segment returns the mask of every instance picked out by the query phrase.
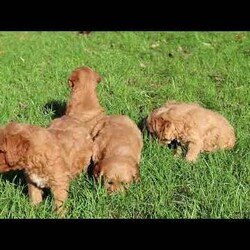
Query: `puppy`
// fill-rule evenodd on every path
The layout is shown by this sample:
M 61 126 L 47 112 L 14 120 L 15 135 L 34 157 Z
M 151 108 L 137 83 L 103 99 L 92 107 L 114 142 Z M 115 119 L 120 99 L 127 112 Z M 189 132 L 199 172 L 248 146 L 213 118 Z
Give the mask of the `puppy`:
M 12 122 L 0 129 L 0 172 L 6 172 L 12 170 L 25 170 L 29 194 L 32 204 L 39 204 L 42 200 L 43 188 L 47 187 L 50 188 L 54 198 L 54 206 L 59 213 L 63 212 L 62 206 L 68 195 L 70 181 L 88 165 L 92 152 L 92 142 L 91 137 L 86 135 L 85 131 L 75 130 L 63 130 L 58 134 L 45 128 L 36 126 Z
M 79 174 L 81 171 L 86 172 L 89 165 L 92 153 L 93 143 L 90 133 L 97 120 L 101 118 L 104 112 L 99 103 L 96 93 L 96 85 L 101 81 L 101 77 L 89 67 L 79 67 L 72 72 L 68 80 L 68 83 L 71 89 L 71 95 L 67 104 L 65 115 L 59 118 L 53 120 L 48 128 L 49 132 L 53 133 L 61 144 L 63 148 L 68 154 L 68 159 L 72 173 Z M 69 136 L 72 143 L 69 140 Z
M 69 85 L 71 89 L 71 101 L 67 104 L 66 115 L 81 121 L 91 134 L 92 138 L 97 137 L 94 145 L 92 158 L 96 164 L 94 174 L 96 177 L 103 176 L 105 180 L 114 180 L 114 184 L 107 184 L 110 191 L 113 191 L 122 189 L 121 181 L 122 182 L 130 183 L 134 177 L 138 180 L 138 168 L 139 158 L 133 157 L 137 154 L 140 155 L 142 144 L 141 134 L 136 125 L 127 117 L 120 116 L 112 118 L 106 115 L 98 100 L 96 89 L 97 84 L 101 81 L 101 77 L 89 67 L 79 67 L 72 72 L 69 78 Z M 121 126 L 121 133 L 126 133 L 132 130 L 135 137 L 140 138 L 134 140 L 140 140 L 138 148 L 140 148 L 133 153 L 129 152 L 125 153 L 131 147 L 132 139 L 127 138 L 124 142 L 126 145 L 124 152 L 119 153 L 122 149 L 121 144 L 120 146 L 118 141 L 123 142 L 123 139 L 117 140 L 119 136 L 114 135 L 110 130 L 113 125 L 115 126 Z M 106 144 L 108 144 L 110 148 L 118 144 L 120 149 L 110 152 L 104 157 L 106 150 Z M 102 161 L 99 162 L 99 157 Z M 132 159 L 129 158 L 131 154 Z M 119 133 L 120 129 L 116 132 Z M 97 165 L 97 159 L 99 163 Z
M 186 157 L 186 161 L 195 162 L 200 152 L 211 152 L 220 149 L 232 149 L 234 146 L 236 141 L 234 129 L 225 118 L 216 112 L 206 109 L 195 103 L 180 103 L 172 101 L 167 103 L 162 107 L 154 110 L 148 117 L 146 121 L 146 125 L 148 130 L 152 135 L 157 137 L 162 144 L 168 144 L 175 140 L 177 140 L 182 145 L 187 145 L 188 149 Z
M 97 178 L 102 177 L 109 192 L 121 191 L 124 190 L 123 185 L 130 184 L 133 180 L 138 181 L 139 179 L 139 165 L 141 152 L 143 144 L 141 132 L 133 121 L 129 117 L 122 115 L 112 115 L 105 117 L 97 123 L 92 132 L 92 136 L 94 139 L 94 145 L 92 158 L 95 165 L 94 170 L 94 176 Z
M 104 112 L 99 103 L 96 93 L 96 85 L 101 81 L 101 77 L 89 67 L 79 67 L 72 72 L 68 80 L 69 85 L 71 89 L 71 95 L 67 104 L 65 115 L 59 118 L 53 120 L 48 128 L 49 132 L 53 133 L 60 142 L 65 151 L 69 153 L 68 158 L 71 167 L 71 171 L 78 173 L 80 169 L 86 172 L 91 159 L 93 143 L 90 133 L 97 121 L 103 117 Z M 74 145 L 68 142 L 69 136 L 71 136 L 70 140 L 74 141 Z
M 83 123 L 88 130 L 90 132 L 99 120 L 105 116 L 105 112 L 99 103 L 98 96 L 97 98 L 96 88 L 97 84 L 101 81 L 100 75 L 90 68 L 85 66 L 76 69 L 72 72 L 68 80 L 69 85 L 71 90 L 71 96 L 70 100 L 67 105 L 66 111 L 66 115 L 69 117 L 74 118 Z

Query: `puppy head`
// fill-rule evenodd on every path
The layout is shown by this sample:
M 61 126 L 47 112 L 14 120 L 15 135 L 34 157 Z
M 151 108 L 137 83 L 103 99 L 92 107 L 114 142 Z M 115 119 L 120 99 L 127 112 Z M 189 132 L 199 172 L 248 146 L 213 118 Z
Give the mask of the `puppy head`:
M 71 89 L 75 88 L 76 86 L 85 85 L 83 84 L 87 81 L 90 81 L 94 83 L 95 85 L 99 83 L 101 80 L 101 76 L 96 72 L 90 68 L 86 66 L 84 66 L 76 69 L 72 72 L 68 80 L 68 83 Z
M 0 172 L 5 172 L 11 170 L 21 169 L 22 167 L 21 161 L 23 160 L 27 153 L 27 151 L 30 145 L 29 140 L 25 138 L 25 137 L 21 128 L 19 124 L 13 123 L 9 123 L 5 128 L 1 129 L 0 130 Z
M 132 164 L 129 162 L 124 161 L 124 160 L 113 159 L 111 160 L 105 160 L 97 164 L 94 169 L 94 176 L 103 180 L 104 182 L 105 187 L 107 188 L 108 192 L 115 192 L 124 191 L 124 188 L 128 188 L 129 184 L 131 184 L 133 180 L 138 183 L 139 179 L 139 167 L 137 163 Z
M 153 112 L 147 119 L 146 124 L 147 128 L 149 132 L 153 137 L 157 137 L 160 141 L 161 143 L 166 144 L 170 144 L 175 138 L 175 128 L 173 123 L 169 117 L 163 113 L 159 114 Z

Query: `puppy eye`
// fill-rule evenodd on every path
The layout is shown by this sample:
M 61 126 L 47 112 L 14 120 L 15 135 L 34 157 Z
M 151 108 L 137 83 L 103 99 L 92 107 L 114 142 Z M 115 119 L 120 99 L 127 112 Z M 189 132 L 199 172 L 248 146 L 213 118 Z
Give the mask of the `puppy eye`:
M 109 185 L 113 185 L 113 182 L 111 181 L 108 182 Z

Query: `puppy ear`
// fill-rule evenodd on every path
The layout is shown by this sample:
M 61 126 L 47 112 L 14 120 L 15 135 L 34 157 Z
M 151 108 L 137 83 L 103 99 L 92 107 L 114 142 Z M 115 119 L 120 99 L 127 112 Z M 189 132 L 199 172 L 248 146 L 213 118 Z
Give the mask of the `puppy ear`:
M 164 120 L 164 123 L 163 121 L 162 126 L 164 126 L 166 128 L 170 127 L 171 123 L 171 121 L 169 120 Z
M 30 142 L 25 138 L 22 135 L 18 134 L 11 135 L 7 134 L 4 139 L 5 141 L 6 155 L 6 159 L 9 165 L 12 166 L 13 166 L 18 163 L 19 160 L 26 155 L 28 149 L 30 145 Z
M 76 74 L 73 73 L 69 78 L 68 80 L 68 84 L 70 88 L 74 88 L 75 82 L 77 79 Z
M 171 122 L 169 120 L 165 119 L 162 117 L 157 117 L 153 119 L 152 122 L 153 128 L 154 130 L 159 132 L 163 130 L 164 129 L 168 128 L 171 124 Z
M 96 82 L 99 83 L 100 83 L 102 79 L 100 75 L 99 74 L 95 72 Z
M 77 70 L 75 70 L 72 72 L 71 73 L 68 79 L 68 84 L 70 88 L 74 88 L 75 84 L 75 82 L 79 81 L 79 70 L 75 69 Z
M 68 82 L 68 84 L 70 88 L 73 88 L 74 87 L 74 83 L 69 77 Z
M 160 119 L 162 119 L 161 126 L 159 131 L 162 136 L 166 130 L 170 128 L 169 127 L 171 126 L 171 121 L 170 120 L 166 120 L 162 118 Z

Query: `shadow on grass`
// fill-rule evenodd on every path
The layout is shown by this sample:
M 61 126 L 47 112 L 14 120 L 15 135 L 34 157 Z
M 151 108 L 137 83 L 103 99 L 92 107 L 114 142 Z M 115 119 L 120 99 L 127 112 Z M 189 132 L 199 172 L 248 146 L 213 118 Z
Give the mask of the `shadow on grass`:
M 3 182 L 8 182 L 12 183 L 16 186 L 21 186 L 24 194 L 27 195 L 28 195 L 28 188 L 27 188 L 25 175 L 23 171 L 9 171 L 11 172 L 2 173 L 1 176 L 1 180 L 5 181 Z
M 139 129 L 140 129 L 143 134 L 146 133 L 148 134 L 148 131 L 146 127 L 146 121 L 147 117 L 142 117 L 144 118 L 141 118 L 137 125 Z
M 54 114 L 50 117 L 53 119 L 60 117 L 64 115 L 66 110 L 66 102 L 64 101 L 59 101 L 53 100 L 49 102 L 44 105 L 44 111 L 45 113 L 49 113 L 49 111 L 52 111 L 53 113 Z
M 91 182 L 89 182 L 91 185 L 91 189 L 94 190 L 96 189 L 97 182 L 99 182 L 99 181 L 96 177 L 95 179 L 94 172 L 95 165 L 92 159 L 91 157 L 91 160 L 87 170 L 87 174 L 88 180 Z
M 86 176 L 88 180 L 89 186 L 90 184 L 89 188 L 92 190 L 97 191 L 98 187 L 102 186 L 100 187 L 104 189 L 105 189 L 104 184 L 104 179 L 102 178 L 100 179 L 95 177 L 94 175 L 94 171 L 95 165 L 91 157 L 91 160 L 87 170 Z
M 8 171 L 10 172 L 2 173 L 1 175 L 1 179 L 3 182 L 7 182 L 12 183 L 17 187 L 21 187 L 22 189 L 22 193 L 26 196 L 28 197 L 29 196 L 28 192 L 28 188 L 26 180 L 25 173 L 22 171 Z M 43 191 L 43 198 L 44 200 L 47 196 L 51 196 L 50 190 L 48 188 L 44 188 Z
M 87 172 L 88 177 L 91 177 L 89 178 L 93 177 L 93 173 L 94 169 L 95 166 L 93 161 L 91 157 L 90 163 L 88 167 Z

